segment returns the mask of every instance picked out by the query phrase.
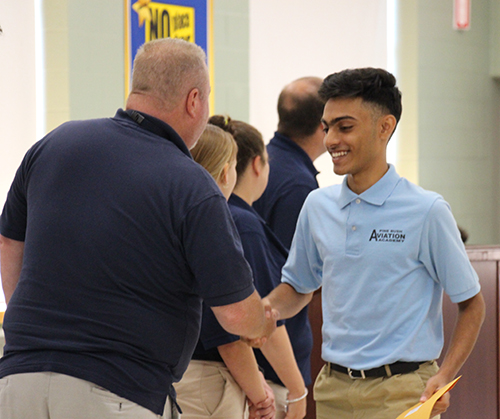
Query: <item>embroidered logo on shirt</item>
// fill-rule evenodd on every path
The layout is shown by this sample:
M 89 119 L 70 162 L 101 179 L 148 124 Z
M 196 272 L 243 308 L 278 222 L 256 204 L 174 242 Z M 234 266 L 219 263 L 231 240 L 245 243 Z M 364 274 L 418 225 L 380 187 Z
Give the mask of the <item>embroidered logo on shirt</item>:
M 388 242 L 405 242 L 405 233 L 401 230 L 394 230 L 382 229 L 378 230 L 374 229 L 371 234 L 369 241 Z

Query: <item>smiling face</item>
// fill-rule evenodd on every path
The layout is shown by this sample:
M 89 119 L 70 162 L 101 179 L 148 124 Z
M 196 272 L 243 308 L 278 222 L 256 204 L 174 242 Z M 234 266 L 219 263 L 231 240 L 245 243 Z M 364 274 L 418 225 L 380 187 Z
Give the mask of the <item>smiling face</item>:
M 391 115 L 385 115 L 375 107 L 366 103 L 360 98 L 337 98 L 328 100 L 325 106 L 322 121 L 325 134 L 324 143 L 327 150 L 332 157 L 332 161 L 334 165 L 334 172 L 338 175 L 348 175 L 348 185 L 355 193 L 360 193 L 372 186 L 384 175 L 388 167 L 386 159 L 386 145 L 395 126 L 395 118 Z

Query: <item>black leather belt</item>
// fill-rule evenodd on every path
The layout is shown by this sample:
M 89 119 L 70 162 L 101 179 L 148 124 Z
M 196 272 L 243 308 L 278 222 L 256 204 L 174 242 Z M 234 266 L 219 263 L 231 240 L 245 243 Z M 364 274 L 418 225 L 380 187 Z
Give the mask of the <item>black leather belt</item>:
M 428 361 L 418 362 L 405 362 L 399 361 L 391 364 L 367 370 L 355 370 L 332 363 L 327 363 L 329 369 L 346 374 L 352 379 L 378 378 L 383 377 L 389 377 L 393 375 L 404 374 L 416 371 L 419 367 L 419 366 Z
M 209 361 L 224 362 L 218 351 L 216 350 L 217 351 L 202 353 L 195 353 L 193 354 L 192 359 L 196 360 L 205 361 Z

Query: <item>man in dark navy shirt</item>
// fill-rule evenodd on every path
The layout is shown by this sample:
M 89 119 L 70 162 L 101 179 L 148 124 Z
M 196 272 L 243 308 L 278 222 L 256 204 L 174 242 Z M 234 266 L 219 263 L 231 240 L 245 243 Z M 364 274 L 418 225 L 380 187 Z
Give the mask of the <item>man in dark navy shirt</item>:
M 0 418 L 5 419 L 30 417 L 51 419 L 96 417 L 151 418 L 164 414 L 165 418 L 176 417 L 175 400 L 172 383 L 179 380 L 188 364 L 198 338 L 202 300 L 211 307 L 221 325 L 231 333 L 247 337 L 268 336 L 276 326 L 273 317 L 268 316 L 253 286 L 251 270 L 243 256 L 241 245 L 224 197 L 210 175 L 192 160 L 189 150 L 194 145 L 205 126 L 208 116 L 209 78 L 203 50 L 183 40 L 162 39 L 145 44 L 138 52 L 134 64 L 132 89 L 125 111 L 119 110 L 114 118 L 68 122 L 54 130 L 29 150 L 16 174 L 0 219 L 0 247 L 2 283 L 7 303 L 4 325 L 6 340 L 4 355 L 0 360 Z M 261 414 L 266 417 L 265 405 Z
M 324 136 L 321 123 L 321 119 L 324 105 L 317 92 L 321 84 L 322 80 L 316 77 L 305 77 L 292 82 L 283 89 L 278 100 L 278 113 L 279 117 L 278 130 L 267 146 L 270 168 L 269 183 L 262 197 L 252 205 L 264 219 L 286 247 L 290 248 L 299 212 L 308 194 L 319 186 L 315 177 L 318 173 L 312 162 L 325 151 L 323 143 Z

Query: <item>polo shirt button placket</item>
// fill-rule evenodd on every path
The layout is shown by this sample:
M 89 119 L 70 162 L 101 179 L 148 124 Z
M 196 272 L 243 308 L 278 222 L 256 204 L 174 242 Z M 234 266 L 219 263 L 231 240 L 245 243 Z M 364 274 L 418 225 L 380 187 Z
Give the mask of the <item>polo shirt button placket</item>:
M 354 224 L 351 229 L 352 229 L 353 233 L 354 232 L 358 229 L 357 228 Z M 361 201 L 358 197 L 355 201 L 356 204 L 360 204 Z
M 359 205 L 362 200 L 356 197 L 349 205 L 349 214 L 346 220 L 347 221 L 346 230 L 346 254 L 348 255 L 355 256 L 359 255 L 360 249 L 360 231 L 358 231 L 359 224 L 362 223 L 362 218 L 360 212 L 363 209 Z

